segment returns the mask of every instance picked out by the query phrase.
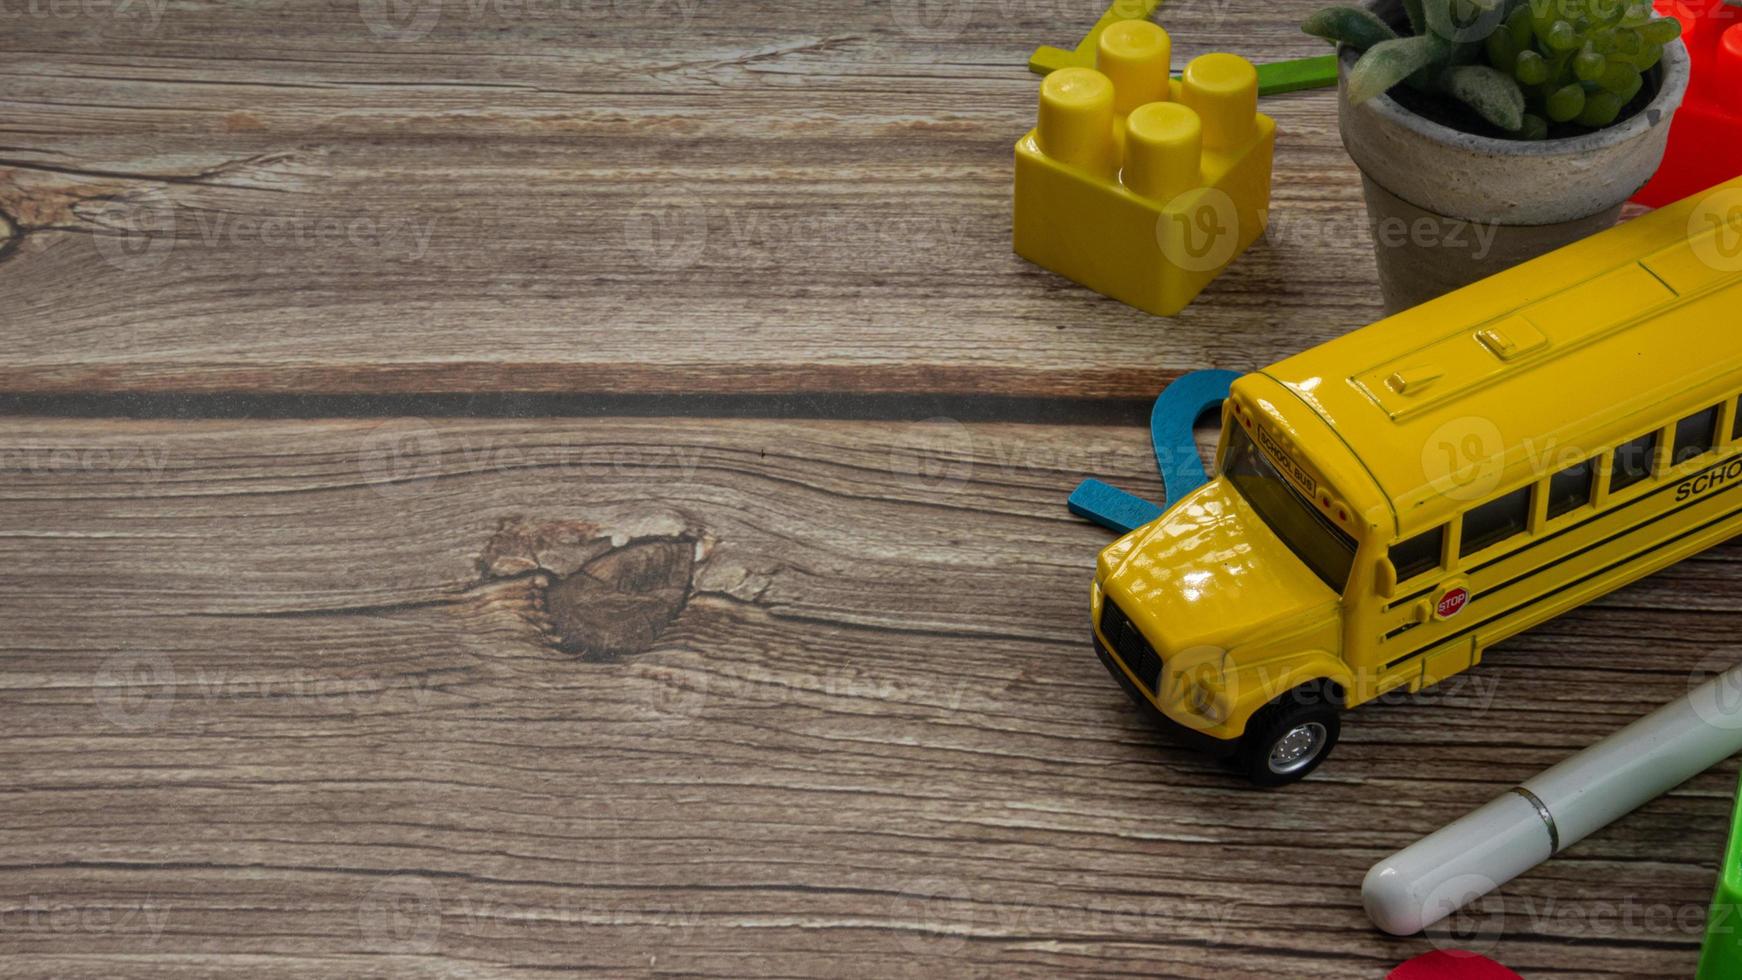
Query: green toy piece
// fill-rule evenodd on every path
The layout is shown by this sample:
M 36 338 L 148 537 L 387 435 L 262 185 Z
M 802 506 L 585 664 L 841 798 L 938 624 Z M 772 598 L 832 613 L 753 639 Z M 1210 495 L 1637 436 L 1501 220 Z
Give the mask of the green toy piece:
M 1737 806 L 1733 814 L 1733 826 L 1712 905 L 1707 934 L 1696 978 L 1700 980 L 1731 980 L 1742 975 L 1742 914 L 1742 794 L 1739 794 Z
M 1111 24 L 1124 20 L 1148 18 L 1160 4 L 1161 0 L 1115 0 L 1073 51 L 1045 45 L 1037 48 L 1030 58 L 1029 67 L 1035 74 L 1045 75 L 1065 67 L 1094 67 L 1096 50 L 1101 33 Z M 1259 95 L 1265 96 L 1332 86 L 1337 83 L 1337 60 L 1334 54 L 1258 65 Z
M 1101 33 L 1112 24 L 1124 20 L 1148 18 L 1160 4 L 1161 0 L 1115 0 L 1072 52 L 1047 45 L 1038 48 L 1030 58 L 1029 67 L 1036 74 L 1045 75 L 1065 67 L 1094 67 L 1096 50 Z
M 1338 71 L 1337 57 L 1333 54 L 1257 65 L 1260 96 L 1274 95 L 1303 90 L 1336 86 Z

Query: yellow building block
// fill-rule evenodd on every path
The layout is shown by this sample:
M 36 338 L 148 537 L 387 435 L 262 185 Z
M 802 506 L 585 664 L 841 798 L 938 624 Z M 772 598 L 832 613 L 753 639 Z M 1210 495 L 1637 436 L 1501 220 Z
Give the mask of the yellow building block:
M 1179 80 L 1170 80 L 1171 41 L 1162 27 L 1145 20 L 1127 20 L 1106 27 L 1099 39 L 1095 69 L 1073 66 L 1050 73 L 1041 84 L 1037 126 L 1016 144 L 1014 246 L 1021 256 L 1103 294 L 1155 315 L 1175 315 L 1264 231 L 1269 204 L 1275 121 L 1257 111 L 1258 77 L 1252 63 L 1229 53 L 1206 54 L 1188 63 Z

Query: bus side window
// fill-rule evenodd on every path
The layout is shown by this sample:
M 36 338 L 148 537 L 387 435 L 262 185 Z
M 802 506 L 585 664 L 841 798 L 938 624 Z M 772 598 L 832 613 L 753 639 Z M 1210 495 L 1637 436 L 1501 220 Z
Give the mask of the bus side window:
M 1652 475 L 1660 434 L 1657 430 L 1615 449 L 1614 464 L 1610 493 L 1617 493 L 1644 481 Z
M 1734 422 L 1732 436 L 1732 441 L 1742 441 L 1742 403 L 1739 403 L 1733 410 Z
M 1395 545 L 1389 550 L 1390 559 L 1395 567 L 1398 581 L 1404 582 L 1442 566 L 1446 528 L 1442 526 Z
M 1528 526 L 1531 509 L 1531 496 L 1534 486 L 1527 486 L 1474 509 L 1464 517 L 1461 554 L 1467 556 L 1485 549 L 1524 532 Z
M 1676 425 L 1674 451 L 1671 465 L 1677 465 L 1710 453 L 1716 448 L 1719 408 L 1715 406 L 1684 419 Z
M 1550 480 L 1547 518 L 1551 521 L 1591 503 L 1594 495 L 1595 471 L 1594 461 L 1586 460 L 1557 473 Z

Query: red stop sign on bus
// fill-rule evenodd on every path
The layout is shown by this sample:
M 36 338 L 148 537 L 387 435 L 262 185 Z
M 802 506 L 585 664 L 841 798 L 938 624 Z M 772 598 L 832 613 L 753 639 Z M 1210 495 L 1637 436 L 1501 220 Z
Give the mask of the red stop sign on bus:
M 1439 601 L 1436 608 L 1437 614 L 1441 619 L 1448 619 L 1460 613 L 1465 607 L 1469 600 L 1469 593 L 1466 588 L 1460 587 L 1448 591 Z

